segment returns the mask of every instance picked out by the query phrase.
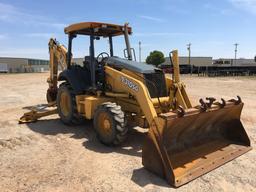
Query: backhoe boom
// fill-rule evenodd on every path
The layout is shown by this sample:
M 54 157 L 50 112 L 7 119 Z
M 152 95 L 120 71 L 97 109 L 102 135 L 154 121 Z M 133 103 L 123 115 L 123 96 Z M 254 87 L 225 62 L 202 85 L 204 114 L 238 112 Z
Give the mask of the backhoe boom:
M 56 41 L 57 40 L 52 38 L 49 40 L 48 47 L 49 45 L 50 63 L 50 67 L 49 65 L 50 70 L 50 74 L 48 79 L 47 80 L 49 87 L 47 91 L 47 101 L 50 102 L 56 101 L 57 91 L 58 87 L 58 70 L 60 66 L 61 70 L 65 70 L 67 67 L 67 50 L 64 45 L 63 45 Z

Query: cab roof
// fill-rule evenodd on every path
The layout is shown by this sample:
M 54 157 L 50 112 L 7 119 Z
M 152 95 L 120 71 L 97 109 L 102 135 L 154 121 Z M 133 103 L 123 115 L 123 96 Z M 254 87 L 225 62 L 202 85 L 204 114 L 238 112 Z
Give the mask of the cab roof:
M 124 33 L 124 26 L 120 25 L 110 24 L 106 23 L 94 22 L 83 22 L 79 23 L 73 24 L 65 28 L 64 31 L 67 34 L 73 34 L 88 35 L 103 36 L 103 37 L 114 36 L 123 35 Z M 128 33 L 131 34 L 132 32 L 132 28 L 130 27 L 128 27 Z

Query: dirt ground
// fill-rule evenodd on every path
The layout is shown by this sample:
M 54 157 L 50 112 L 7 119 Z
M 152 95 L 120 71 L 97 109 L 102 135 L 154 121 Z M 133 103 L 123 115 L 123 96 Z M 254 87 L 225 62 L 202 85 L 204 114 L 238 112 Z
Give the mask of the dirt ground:
M 45 94 L 47 87 L 46 80 L 48 73 L 37 74 L 18 74 L 0 75 L 0 157 L 0 191 L 52 191 L 127 191 L 201 191 L 256 191 L 256 149 L 256 78 L 248 77 L 241 77 L 213 78 L 182 76 L 182 80 L 186 83 L 188 92 L 194 103 L 202 96 L 211 96 L 229 98 L 240 95 L 245 103 L 245 107 L 242 114 L 242 121 L 249 136 L 254 149 L 248 153 L 225 165 L 177 189 L 172 188 L 163 180 L 144 169 L 141 162 L 141 148 L 145 134 L 138 129 L 131 130 L 127 140 L 121 147 L 110 148 L 101 144 L 96 138 L 90 121 L 81 126 L 69 127 L 62 124 L 56 115 L 52 116 L 33 124 L 19 125 L 17 120 L 27 110 L 22 107 L 45 103 Z

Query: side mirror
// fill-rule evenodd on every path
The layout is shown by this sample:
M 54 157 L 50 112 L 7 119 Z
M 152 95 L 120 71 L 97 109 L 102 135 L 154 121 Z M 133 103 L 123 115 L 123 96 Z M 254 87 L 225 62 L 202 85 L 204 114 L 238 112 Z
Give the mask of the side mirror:
M 254 60 L 256 63 L 256 57 L 255 55 Z

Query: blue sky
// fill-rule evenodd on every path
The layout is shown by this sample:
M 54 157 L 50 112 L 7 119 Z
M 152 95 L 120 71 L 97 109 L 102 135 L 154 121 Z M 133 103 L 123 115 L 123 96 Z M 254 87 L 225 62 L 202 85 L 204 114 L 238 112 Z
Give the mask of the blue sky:
M 238 57 L 251 58 L 255 56 L 256 52 L 256 26 L 255 22 L 256 16 L 256 0 L 165 0 L 130 0 L 126 1 L 116 0 L 86 1 L 34 0 L 0 0 L 0 56 L 26 57 L 33 58 L 48 58 L 48 49 L 47 45 L 49 37 L 55 37 L 62 43 L 67 45 L 67 39 L 62 29 L 69 24 L 84 21 L 95 21 L 122 24 L 128 21 L 133 28 L 133 34 L 131 37 L 131 44 L 138 52 L 138 42 L 142 41 L 142 55 L 143 59 L 148 55 L 150 51 L 157 50 L 163 51 L 166 56 L 173 49 L 178 49 L 181 55 L 187 55 L 186 43 L 192 42 L 192 56 L 213 56 L 214 58 L 227 57 L 234 57 L 234 43 L 239 43 L 238 50 Z M 76 39 L 74 43 L 74 53 L 75 57 L 82 57 L 88 54 L 88 41 L 86 37 L 82 37 L 80 41 Z M 119 37 L 113 41 L 116 55 L 122 56 L 122 51 L 124 47 L 123 38 Z M 107 50 L 107 39 L 96 43 L 97 53 Z

